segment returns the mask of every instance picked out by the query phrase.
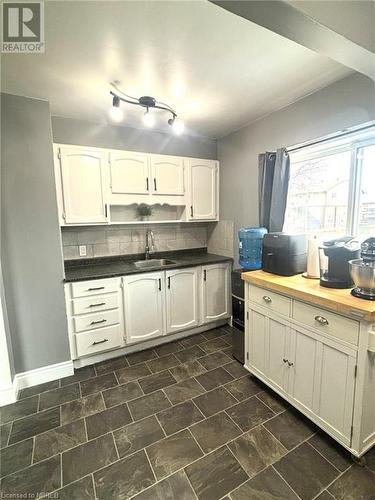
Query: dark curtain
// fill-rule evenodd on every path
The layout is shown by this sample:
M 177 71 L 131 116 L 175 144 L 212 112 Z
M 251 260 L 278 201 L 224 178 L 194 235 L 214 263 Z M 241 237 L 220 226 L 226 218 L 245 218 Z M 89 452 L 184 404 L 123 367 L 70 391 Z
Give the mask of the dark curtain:
M 269 232 L 278 232 L 282 231 L 284 222 L 287 199 L 290 169 L 290 160 L 288 152 L 284 147 L 274 152 L 267 152 L 260 154 L 258 158 L 259 168 L 259 184 L 258 188 L 259 200 L 259 225 L 267 228 Z

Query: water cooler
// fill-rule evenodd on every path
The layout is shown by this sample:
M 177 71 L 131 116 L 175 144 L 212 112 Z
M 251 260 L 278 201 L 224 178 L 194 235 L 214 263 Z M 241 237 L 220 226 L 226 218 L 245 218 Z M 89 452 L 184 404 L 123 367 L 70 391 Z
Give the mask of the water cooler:
M 242 272 L 257 270 L 262 268 L 262 257 L 263 237 L 267 232 L 267 228 L 244 228 L 239 231 L 239 263 L 241 267 L 232 271 L 232 324 L 234 328 L 232 339 L 233 343 L 232 356 L 244 365 L 244 340 L 245 318 L 244 283 L 240 276 Z

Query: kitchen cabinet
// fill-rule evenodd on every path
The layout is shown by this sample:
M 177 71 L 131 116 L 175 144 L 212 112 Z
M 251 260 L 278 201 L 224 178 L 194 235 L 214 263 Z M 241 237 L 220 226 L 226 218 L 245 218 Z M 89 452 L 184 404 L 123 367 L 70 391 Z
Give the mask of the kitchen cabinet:
M 150 190 L 149 167 L 149 160 L 148 155 L 145 154 L 123 151 L 117 152 L 109 152 L 109 159 L 110 183 L 110 189 L 112 194 L 148 194 Z
M 164 272 L 149 273 L 127 276 L 123 278 L 125 329 L 127 343 L 134 343 L 163 335 L 165 331 L 164 328 Z
M 83 225 L 112 223 L 144 223 L 135 218 L 135 206 L 144 203 L 150 205 L 161 205 L 164 209 L 157 210 L 155 222 L 196 221 L 217 221 L 219 212 L 219 165 L 217 161 L 145 153 L 78 146 L 69 146 L 54 144 L 56 154 L 55 161 L 56 185 L 60 224 L 64 226 L 78 224 Z M 171 211 L 167 206 L 174 207 Z
M 108 223 L 108 214 L 106 198 L 106 184 L 105 167 L 106 157 L 105 153 L 94 149 L 87 149 L 72 147 L 60 147 L 57 153 L 60 169 L 61 180 L 62 215 L 63 219 L 66 224 L 83 224 L 104 223 Z
M 151 185 L 151 191 L 153 195 L 184 195 L 184 165 L 183 158 L 170 156 L 156 155 L 151 155 L 150 161 L 151 165 L 151 176 L 152 180 Z
M 76 359 L 112 349 L 159 338 L 169 334 L 195 329 L 204 325 L 210 328 L 210 323 L 217 325 L 216 321 L 225 320 L 230 317 L 229 299 L 231 263 L 225 262 L 202 267 L 198 265 L 193 267 L 133 274 L 121 277 L 101 278 L 64 284 L 69 332 L 69 336 L 72 359 Z
M 310 312 L 308 304 L 272 292 L 273 309 L 269 308 L 269 302 L 262 303 L 261 298 L 270 295 L 269 291 L 248 283 L 247 288 L 247 299 L 246 332 L 245 336 L 246 352 L 245 367 L 326 431 L 334 438 L 357 455 L 361 455 L 361 446 L 353 440 L 353 421 L 356 413 L 355 390 L 357 379 L 358 345 L 352 345 L 358 342 L 358 321 L 340 316 L 313 306 Z M 310 318 L 311 314 L 317 318 L 315 327 Z M 291 308 L 287 307 L 285 300 L 291 300 Z M 322 328 L 323 322 L 321 318 L 325 319 L 326 330 Z M 279 311 L 275 304 L 281 305 Z
M 214 264 L 202 267 L 201 282 L 201 322 L 206 323 L 230 316 L 230 270 L 228 264 Z
M 167 333 L 171 333 L 177 331 L 197 326 L 199 322 L 198 280 L 199 268 L 188 268 L 176 270 L 166 271 L 166 325 Z
M 189 220 L 216 220 L 218 216 L 218 162 L 210 160 L 189 160 L 189 205 L 188 214 Z

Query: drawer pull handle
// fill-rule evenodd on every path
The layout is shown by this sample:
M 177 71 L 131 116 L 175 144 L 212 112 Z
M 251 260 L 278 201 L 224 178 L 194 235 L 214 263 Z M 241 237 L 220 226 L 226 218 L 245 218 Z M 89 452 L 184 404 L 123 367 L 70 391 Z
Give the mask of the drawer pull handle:
M 91 291 L 102 290 L 106 288 L 103 286 L 99 287 L 94 287 L 88 288 L 88 291 Z
M 92 325 L 93 325 L 105 323 L 107 320 L 105 319 L 101 319 L 103 320 L 93 321 L 89 324 Z
M 96 341 L 92 343 L 93 346 L 104 343 L 108 341 L 108 339 L 104 339 L 100 341 Z
M 317 321 L 320 325 L 324 326 L 329 325 L 329 323 L 327 319 L 322 316 L 315 316 L 315 321 Z
M 272 301 L 272 299 L 270 297 L 265 295 L 264 297 L 263 295 L 263 300 L 267 303 L 271 303 Z
M 91 304 L 89 305 L 90 309 L 92 307 L 97 307 L 102 306 L 107 304 L 105 302 L 101 302 L 103 303 Z
M 294 364 L 292 361 L 291 363 L 288 359 L 288 363 L 289 367 L 293 366 Z

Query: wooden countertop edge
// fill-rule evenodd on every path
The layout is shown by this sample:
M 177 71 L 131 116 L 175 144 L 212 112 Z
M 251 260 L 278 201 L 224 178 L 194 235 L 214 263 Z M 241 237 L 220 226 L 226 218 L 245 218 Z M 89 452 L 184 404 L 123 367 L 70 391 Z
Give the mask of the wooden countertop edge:
M 245 272 L 241 275 L 243 280 L 258 286 L 298 299 L 308 302 L 314 305 L 321 306 L 332 311 L 353 317 L 359 320 L 364 320 L 370 322 L 375 322 L 375 311 L 372 312 L 355 306 L 351 306 L 347 304 L 340 303 L 337 299 L 319 296 L 315 291 L 303 291 L 299 289 L 293 288 L 292 284 L 288 286 L 268 280 L 264 277 L 259 277 L 254 274 L 254 272 Z M 353 311 L 363 315 L 360 317 L 352 314 Z M 270 275 L 270 277 L 277 277 L 274 275 Z M 280 276 L 280 278 L 286 278 L 281 276 Z

